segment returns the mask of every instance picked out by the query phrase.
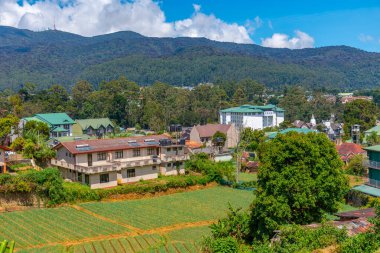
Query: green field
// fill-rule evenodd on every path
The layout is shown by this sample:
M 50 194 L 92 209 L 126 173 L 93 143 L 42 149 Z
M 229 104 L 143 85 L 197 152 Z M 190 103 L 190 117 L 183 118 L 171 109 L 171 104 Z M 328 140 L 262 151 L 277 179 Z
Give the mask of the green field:
M 238 177 L 240 182 L 241 181 L 246 182 L 257 181 L 257 173 L 239 173 Z
M 228 207 L 228 203 L 235 207 L 248 207 L 252 201 L 254 196 L 252 192 L 232 189 L 225 187 L 215 187 L 199 191 L 180 193 L 156 198 L 118 202 L 108 203 L 86 203 L 81 206 L 97 214 L 104 216 L 108 216 L 122 223 L 128 224 L 141 229 L 148 229 L 172 225 L 178 223 L 193 222 L 217 219 L 224 216 Z
M 199 252 L 198 243 L 204 235 L 209 234 L 208 224 L 212 221 L 225 216 L 229 202 L 235 207 L 242 207 L 247 208 L 254 198 L 254 194 L 249 191 L 237 190 L 225 187 L 215 187 L 202 190 L 173 194 L 155 198 L 114 202 L 97 202 L 81 204 L 80 208 L 66 207 L 47 209 L 40 209 L 0 214 L 0 239 L 15 240 L 17 252 L 131 252 L 193 253 Z

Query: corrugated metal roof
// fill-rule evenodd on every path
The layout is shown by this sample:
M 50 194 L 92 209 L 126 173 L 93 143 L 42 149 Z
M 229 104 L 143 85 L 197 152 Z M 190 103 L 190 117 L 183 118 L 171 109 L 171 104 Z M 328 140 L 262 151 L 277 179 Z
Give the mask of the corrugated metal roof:
M 375 151 L 380 152 L 380 145 L 374 145 L 376 146 L 372 146 L 363 148 L 365 150 L 371 151 Z
M 283 112 L 285 111 L 281 108 L 277 107 L 274 105 L 270 104 L 262 106 L 245 104 L 246 105 L 244 105 L 237 107 L 228 108 L 220 111 L 223 112 L 227 112 L 246 113 L 260 113 L 265 111 L 272 110 L 278 112 Z
M 73 119 L 72 119 L 65 113 L 48 113 L 46 114 L 37 114 L 33 117 L 36 117 L 41 120 L 51 125 L 58 125 L 69 124 L 73 124 L 75 123 Z
M 113 123 L 111 122 L 109 118 L 94 118 L 92 119 L 86 119 L 76 120 L 76 124 L 77 122 L 81 127 L 83 130 L 88 128 L 90 127 L 96 130 L 100 128 L 102 126 L 106 128 L 107 127 L 110 125 L 113 127 Z

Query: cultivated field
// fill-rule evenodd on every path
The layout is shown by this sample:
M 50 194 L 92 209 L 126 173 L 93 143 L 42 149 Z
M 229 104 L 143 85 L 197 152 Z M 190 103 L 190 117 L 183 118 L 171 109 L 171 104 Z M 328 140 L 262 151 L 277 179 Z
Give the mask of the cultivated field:
M 248 191 L 238 190 L 225 187 L 214 187 L 207 189 L 189 192 L 173 194 L 155 198 L 114 202 L 97 202 L 52 209 L 40 209 L 0 214 L 0 239 L 16 240 L 16 252 L 128 252 L 163 252 L 191 253 L 199 252 L 198 243 L 204 236 L 210 232 L 208 226 L 215 220 L 224 216 L 230 202 L 232 206 L 247 208 L 254 198 L 254 194 Z

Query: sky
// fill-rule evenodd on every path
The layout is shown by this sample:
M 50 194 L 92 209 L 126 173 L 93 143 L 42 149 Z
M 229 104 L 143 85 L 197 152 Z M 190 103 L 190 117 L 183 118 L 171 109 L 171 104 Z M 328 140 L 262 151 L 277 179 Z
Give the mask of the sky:
M 127 30 L 134 31 L 146 36 L 163 37 L 205 37 L 213 40 L 239 43 L 256 44 L 268 47 L 296 49 L 340 45 L 346 45 L 362 49 L 367 51 L 380 52 L 380 0 L 229 0 L 44 0 L 0 0 L 0 25 L 3 25 L 39 31 L 53 28 L 55 23 L 56 29 L 86 36 L 92 36 Z

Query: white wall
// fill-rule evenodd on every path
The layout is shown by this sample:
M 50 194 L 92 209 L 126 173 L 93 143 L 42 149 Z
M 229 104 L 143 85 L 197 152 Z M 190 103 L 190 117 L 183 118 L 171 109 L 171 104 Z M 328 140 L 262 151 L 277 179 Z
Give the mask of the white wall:
M 127 169 L 134 169 L 132 168 L 123 168 L 121 171 L 121 179 L 122 183 L 127 183 L 136 182 L 140 180 L 140 179 L 147 180 L 158 178 L 159 168 L 157 165 L 155 170 L 153 170 L 153 166 L 146 166 L 144 167 L 138 167 L 134 168 L 135 170 L 135 177 L 131 178 L 127 178 Z
M 244 116 L 243 119 L 243 126 L 245 127 L 249 127 L 253 129 L 253 130 L 258 129 L 262 129 L 263 127 L 263 116 L 262 114 L 258 114 L 256 115 L 252 115 Z
M 100 183 L 100 174 L 91 174 L 89 180 L 90 178 L 90 185 L 91 189 L 97 189 L 102 188 L 113 187 L 117 186 L 117 173 L 116 171 L 114 172 L 108 172 L 109 176 L 109 182 L 107 183 Z M 83 179 L 85 176 L 83 173 L 82 175 Z

